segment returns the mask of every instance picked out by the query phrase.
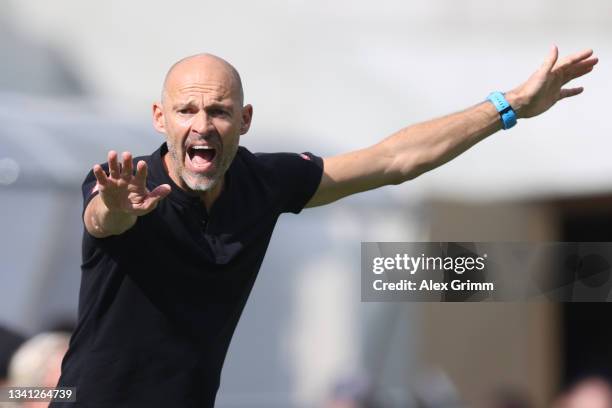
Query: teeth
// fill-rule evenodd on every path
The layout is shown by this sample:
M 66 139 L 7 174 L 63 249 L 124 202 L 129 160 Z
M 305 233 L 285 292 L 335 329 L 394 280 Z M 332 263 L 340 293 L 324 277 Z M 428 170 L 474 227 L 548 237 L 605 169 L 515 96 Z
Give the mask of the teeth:
M 200 146 L 193 146 L 191 147 L 195 150 L 212 150 L 213 148 L 209 146 L 204 146 L 198 145 Z

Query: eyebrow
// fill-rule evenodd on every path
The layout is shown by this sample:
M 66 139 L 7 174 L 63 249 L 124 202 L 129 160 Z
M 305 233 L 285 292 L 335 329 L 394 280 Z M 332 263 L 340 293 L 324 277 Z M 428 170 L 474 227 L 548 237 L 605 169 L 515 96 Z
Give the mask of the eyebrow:
M 212 102 L 212 103 L 206 106 L 205 109 L 216 108 L 222 108 L 227 110 L 231 110 L 233 108 L 233 104 L 229 103 L 230 104 L 219 102 Z M 173 109 L 183 108 L 193 106 L 197 106 L 194 100 L 187 100 L 189 101 L 182 102 L 178 102 L 173 105 Z

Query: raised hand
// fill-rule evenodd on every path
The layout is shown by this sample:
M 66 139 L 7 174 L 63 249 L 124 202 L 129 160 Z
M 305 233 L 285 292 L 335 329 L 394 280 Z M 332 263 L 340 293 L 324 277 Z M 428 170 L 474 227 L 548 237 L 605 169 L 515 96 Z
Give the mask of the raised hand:
M 123 213 L 135 216 L 142 216 L 155 209 L 159 201 L 170 193 L 171 187 L 167 184 L 160 185 L 151 191 L 146 188 L 147 164 L 143 161 L 138 161 L 135 176 L 133 172 L 133 163 L 131 153 L 127 152 L 122 153 L 123 163 L 120 167 L 116 151 L 109 151 L 108 158 L 109 175 L 106 174 L 100 165 L 95 165 L 93 171 L 97 181 L 100 198 L 109 211 Z
M 558 47 L 553 46 L 548 56 L 540 68 L 524 83 L 515 89 L 509 92 L 518 102 L 516 107 L 513 105 L 519 117 L 529 118 L 543 113 L 561 99 L 574 96 L 582 93 L 584 87 L 563 88 L 569 81 L 582 76 L 593 70 L 594 65 L 598 63 L 598 58 L 593 56 L 593 51 L 589 49 L 573 54 L 558 60 Z

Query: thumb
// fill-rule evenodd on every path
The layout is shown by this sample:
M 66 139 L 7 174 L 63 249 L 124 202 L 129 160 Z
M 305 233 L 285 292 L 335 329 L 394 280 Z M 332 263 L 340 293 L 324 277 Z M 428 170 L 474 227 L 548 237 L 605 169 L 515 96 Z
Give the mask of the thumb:
M 552 45 L 551 49 L 548 56 L 542 65 L 541 70 L 542 70 L 547 73 L 551 71 L 553 68 L 558 58 L 558 49 L 556 45 Z
M 171 187 L 167 183 L 162 185 L 158 186 L 153 190 L 147 194 L 143 207 L 146 208 L 147 212 L 154 209 L 159 201 L 166 197 L 171 191 Z
M 158 186 L 150 192 L 149 193 L 147 198 L 152 198 L 161 199 L 166 197 L 171 191 L 171 186 L 168 184 L 163 184 Z

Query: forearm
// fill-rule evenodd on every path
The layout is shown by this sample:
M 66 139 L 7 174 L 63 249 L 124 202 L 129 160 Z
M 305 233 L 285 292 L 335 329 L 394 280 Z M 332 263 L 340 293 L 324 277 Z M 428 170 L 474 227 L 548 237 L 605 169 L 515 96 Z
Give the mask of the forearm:
M 414 178 L 451 160 L 488 136 L 502 129 L 502 125 L 499 114 L 491 102 L 485 101 L 463 111 L 404 128 L 381 142 L 385 150 L 393 153 L 388 173 L 391 180 L 390 184 L 397 184 Z M 508 92 L 505 97 L 520 117 L 522 102 L 514 93 Z
M 463 111 L 405 128 L 399 131 L 371 147 L 324 159 L 324 172 L 319 187 L 307 205 L 311 207 L 330 203 L 346 196 L 391 184 L 400 184 L 445 163 L 462 153 L 481 140 L 502 128 L 501 118 L 492 102 L 486 101 Z M 567 82 L 584 75 L 592 70 L 598 59 L 592 56 L 592 50 L 587 50 L 568 56 L 557 62 L 558 54 L 557 46 L 553 46 L 549 55 L 540 68 L 533 73 L 527 81 L 505 94 L 506 99 L 514 110 L 518 118 L 530 118 L 545 112 L 561 99 L 580 94 L 584 88 L 562 88 Z
M 87 230 L 91 235 L 97 238 L 104 238 L 113 235 L 120 235 L 132 227 L 136 222 L 137 217 L 120 211 L 111 211 L 106 207 L 99 194 L 91 200 L 86 209 L 84 215 L 84 223 Z

